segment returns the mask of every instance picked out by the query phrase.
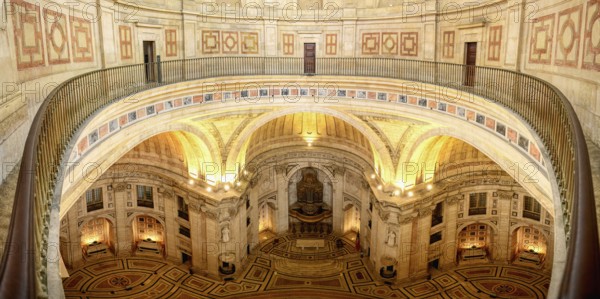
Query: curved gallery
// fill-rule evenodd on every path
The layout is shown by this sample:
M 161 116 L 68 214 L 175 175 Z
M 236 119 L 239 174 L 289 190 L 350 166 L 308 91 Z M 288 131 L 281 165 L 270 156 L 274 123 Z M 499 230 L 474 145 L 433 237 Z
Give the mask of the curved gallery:
M 183 132 L 162 133 L 143 141 L 122 157 L 98 178 L 61 221 L 61 239 L 72 246 L 61 246 L 61 254 L 70 273 L 77 275 L 81 270 L 103 259 L 86 257 L 84 247 L 96 246 L 81 227 L 86 219 L 103 219 L 110 238 L 106 239 L 111 257 L 137 259 L 152 258 L 210 280 L 238 280 L 249 275 L 261 255 L 266 272 L 257 275 L 288 275 L 293 272 L 307 279 L 319 274 L 312 272 L 316 265 L 326 275 L 350 275 L 348 270 L 336 262 L 353 260 L 364 265 L 360 277 L 370 277 L 372 281 L 389 281 L 408 288 L 415 282 L 440 273 L 464 273 L 473 267 L 501 264 L 524 269 L 542 270 L 546 280 L 550 277 L 553 255 L 553 238 L 553 217 L 526 190 L 489 158 L 464 141 L 446 136 L 427 138 L 410 156 L 413 162 L 430 164 L 414 174 L 413 183 L 384 187 L 376 172 L 372 145 L 367 137 L 339 118 L 316 113 L 295 113 L 275 118 L 256 129 L 247 142 L 245 153 L 249 167 L 240 167 L 237 181 L 216 183 L 200 179 L 208 173 L 201 171 L 195 180 L 189 178 L 190 159 L 202 165 L 202 156 L 186 155 L 186 140 L 201 140 Z M 531 249 L 534 239 L 544 246 Z

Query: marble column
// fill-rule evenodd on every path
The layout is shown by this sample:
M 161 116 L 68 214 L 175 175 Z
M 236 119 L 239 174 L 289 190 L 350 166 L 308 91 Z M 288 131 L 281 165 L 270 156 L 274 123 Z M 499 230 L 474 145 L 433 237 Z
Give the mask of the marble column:
M 445 229 L 443 233 L 442 245 L 441 248 L 440 269 L 446 269 L 456 267 L 457 245 L 457 219 L 458 201 L 459 197 L 455 196 L 449 198 L 445 201 L 443 221 L 445 224 Z
M 68 256 L 63 256 L 63 260 L 71 267 L 75 269 L 83 265 L 83 260 L 81 242 L 81 232 L 78 226 L 77 215 L 77 210 L 74 208 L 80 203 L 76 203 L 66 216 L 68 221 L 68 239 L 69 243 L 68 250 Z
M 289 217 L 288 208 L 289 204 L 288 197 L 288 182 L 286 176 L 286 169 L 285 165 L 279 165 L 275 167 L 276 177 L 275 179 L 277 188 L 277 209 L 276 226 L 275 233 L 280 234 L 286 233 L 288 231 L 289 223 Z
M 161 195 L 163 199 L 165 214 L 165 220 L 166 226 L 165 230 L 166 234 L 165 237 L 166 247 L 166 256 L 168 260 L 174 263 L 180 263 L 180 256 L 177 249 L 177 243 L 179 223 L 177 222 L 178 214 L 177 200 L 175 194 L 170 190 L 165 190 Z
M 420 208 L 418 212 L 417 224 L 412 233 L 416 234 L 416 241 L 415 245 L 418 247 L 413 250 L 414 255 L 411 261 L 411 271 L 410 276 L 414 278 L 419 278 L 427 275 L 428 265 L 428 254 L 431 226 L 432 208 L 436 207 L 425 206 L 427 207 Z
M 208 212 L 208 213 L 205 212 L 206 217 L 205 218 L 206 238 L 205 242 L 206 246 L 206 261 L 207 271 L 208 275 L 214 277 L 218 277 L 218 273 L 219 264 L 218 257 L 220 253 L 219 243 L 220 243 L 219 237 L 220 233 L 216 215 L 212 213 Z
M 204 214 L 202 213 L 200 205 L 196 203 L 190 202 L 188 210 L 189 214 L 190 228 L 192 255 L 192 270 L 195 272 L 200 272 L 205 271 L 207 267 L 206 262 L 206 253 L 204 240 L 206 239 L 205 220 Z
M 337 235 L 342 235 L 344 226 L 344 219 L 343 200 L 344 202 L 343 193 L 343 188 L 344 188 L 342 176 L 338 176 L 337 178 L 332 181 L 332 202 L 333 220 L 332 218 L 333 226 L 333 233 Z
M 131 255 L 132 251 L 133 234 L 132 229 L 131 222 L 128 221 L 127 210 L 127 203 L 131 195 L 131 189 L 127 189 L 127 184 L 121 183 L 114 188 L 115 216 L 116 238 L 115 255 L 118 257 L 127 257 Z
M 511 244 L 510 239 L 510 230 L 511 210 L 512 192 L 499 192 L 498 209 L 498 226 L 497 224 L 498 231 L 494 232 L 494 238 L 492 241 L 493 250 L 492 255 L 494 260 L 508 264 L 510 261 L 510 248 Z
M 412 215 L 405 215 L 400 218 L 399 232 L 398 249 L 397 262 L 398 260 L 397 271 L 397 276 L 396 278 L 398 282 L 404 281 L 408 279 L 410 275 L 410 267 L 411 259 L 416 249 L 415 243 L 413 241 L 413 221 L 416 216 Z

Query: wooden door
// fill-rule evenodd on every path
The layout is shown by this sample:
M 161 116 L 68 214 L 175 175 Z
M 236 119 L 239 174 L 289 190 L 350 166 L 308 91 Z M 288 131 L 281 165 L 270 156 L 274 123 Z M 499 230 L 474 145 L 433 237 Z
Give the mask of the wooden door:
M 146 76 L 146 80 L 151 82 L 155 80 L 156 76 L 155 75 L 155 59 L 154 61 L 155 53 L 155 42 L 153 41 L 143 41 L 144 60 L 145 66 Z
M 316 44 L 314 43 L 305 43 L 304 46 L 304 73 L 307 74 L 313 74 L 315 73 L 316 63 Z
M 475 82 L 476 68 L 475 66 L 476 64 L 477 42 L 469 42 L 465 44 L 465 73 L 463 85 L 468 86 L 474 86 Z

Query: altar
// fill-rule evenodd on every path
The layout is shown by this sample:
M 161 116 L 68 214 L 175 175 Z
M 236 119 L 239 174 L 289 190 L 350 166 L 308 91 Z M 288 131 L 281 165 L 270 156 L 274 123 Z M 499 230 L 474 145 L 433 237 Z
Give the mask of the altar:
M 301 247 L 304 251 L 305 247 L 314 248 L 324 248 L 325 246 L 325 240 L 321 239 L 297 239 L 296 242 L 296 247 Z

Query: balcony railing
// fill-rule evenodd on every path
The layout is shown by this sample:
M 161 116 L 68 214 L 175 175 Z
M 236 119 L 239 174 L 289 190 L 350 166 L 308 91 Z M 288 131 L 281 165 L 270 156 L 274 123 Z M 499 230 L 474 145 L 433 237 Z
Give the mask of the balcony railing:
M 99 70 L 75 77 L 63 83 L 52 92 L 41 106 L 32 124 L 24 150 L 9 230 L 0 270 L 0 298 L 30 298 L 47 296 L 47 275 L 46 271 L 49 215 L 57 179 L 62 176 L 67 146 L 80 126 L 95 112 L 120 99 L 142 91 L 178 82 L 222 76 L 303 75 L 303 58 L 257 57 L 213 57 L 124 66 Z M 600 296 L 600 256 L 593 191 L 588 153 L 581 126 L 570 103 L 558 89 L 544 81 L 528 75 L 507 70 L 482 67 L 467 70 L 464 65 L 409 60 L 376 58 L 322 58 L 316 60 L 316 75 L 347 76 L 367 76 L 423 82 L 476 94 L 511 110 L 532 126 L 543 141 L 550 157 L 550 162 L 557 179 L 568 243 L 568 256 L 560 294 L 560 298 L 587 298 Z

